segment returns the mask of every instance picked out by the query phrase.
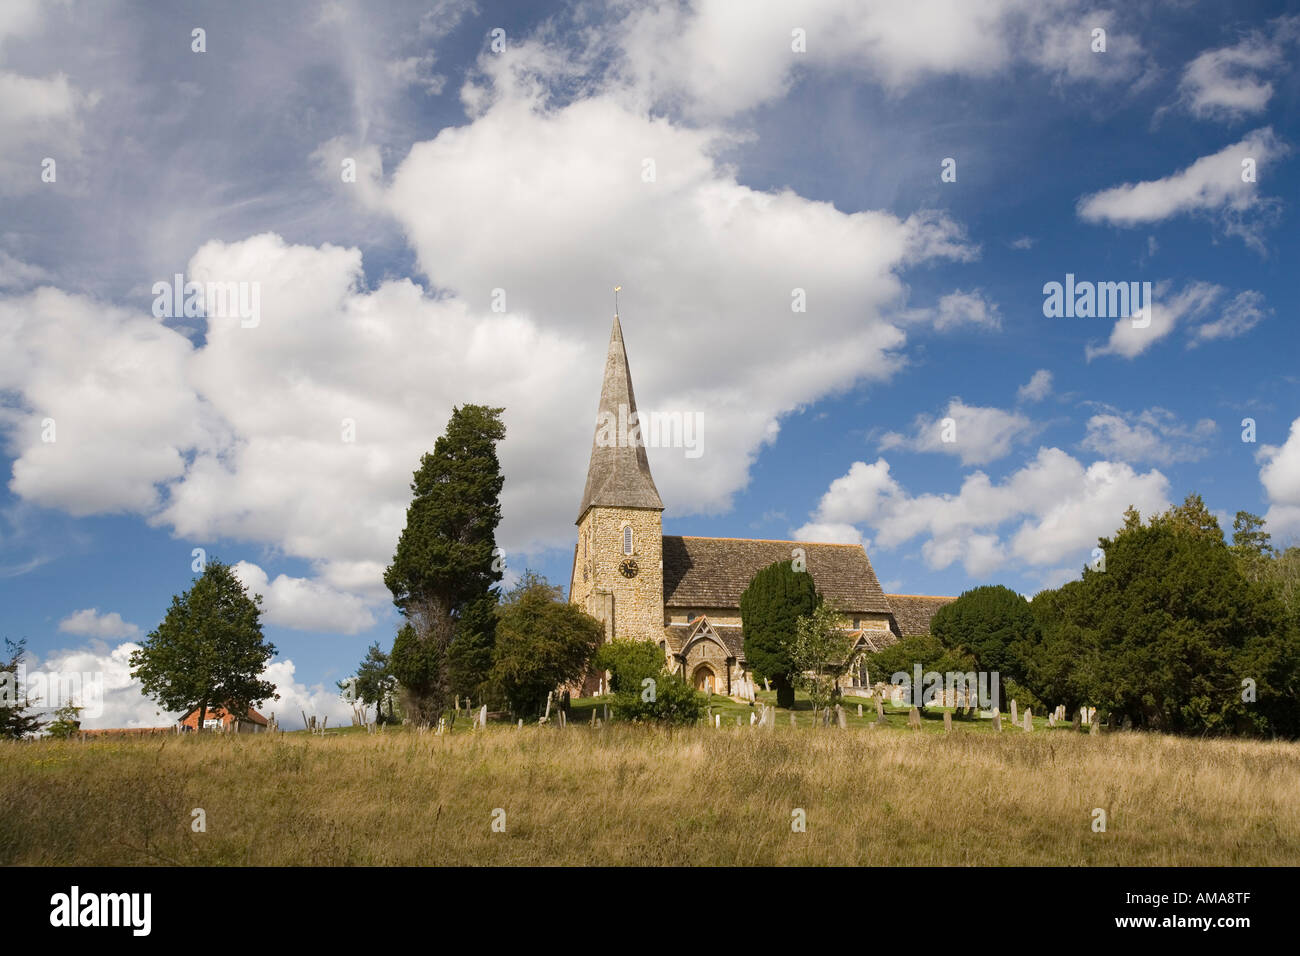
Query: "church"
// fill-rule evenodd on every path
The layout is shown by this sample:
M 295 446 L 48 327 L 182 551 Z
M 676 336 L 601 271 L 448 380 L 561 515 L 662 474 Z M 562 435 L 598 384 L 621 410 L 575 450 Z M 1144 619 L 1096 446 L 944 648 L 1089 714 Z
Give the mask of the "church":
M 663 504 L 651 474 L 644 439 L 634 432 L 632 441 L 610 441 L 606 422 L 636 420 L 637 408 L 620 321 L 615 314 L 607 355 L 588 472 L 576 523 L 578 532 L 568 598 L 604 623 L 606 640 L 625 639 L 654 641 L 664 652 L 669 670 L 682 676 L 697 690 L 753 699 L 753 676 L 745 657 L 740 597 L 757 571 L 776 562 L 801 559 L 820 593 L 849 621 L 858 647 L 874 652 L 905 637 L 928 633 L 932 615 L 953 597 L 885 594 L 863 546 L 834 543 L 664 535 L 662 523 Z M 845 686 L 864 686 L 867 676 L 863 663 L 845 678 Z M 591 677 L 581 690 L 584 695 L 600 690 L 599 677 Z

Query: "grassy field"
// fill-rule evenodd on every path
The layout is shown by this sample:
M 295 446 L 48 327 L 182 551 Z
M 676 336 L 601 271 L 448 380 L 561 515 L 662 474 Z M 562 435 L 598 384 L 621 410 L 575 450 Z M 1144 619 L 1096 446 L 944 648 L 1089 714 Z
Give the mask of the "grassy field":
M 1295 864 L 1300 858 L 1300 746 L 1282 743 L 1183 739 L 1145 734 L 993 733 L 970 727 L 951 733 L 886 730 L 790 729 L 784 716 L 774 731 L 744 728 L 663 730 L 614 724 L 597 730 L 577 721 L 566 728 L 500 726 L 442 737 L 399 729 L 379 734 L 206 735 L 125 741 L 5 743 L 0 751 L 0 864 L 494 865 L 499 864 L 857 864 L 1240 865 Z M 206 811 L 206 833 L 191 830 L 193 808 Z M 1094 808 L 1107 811 L 1107 832 L 1093 832 Z M 791 828 L 796 809 L 806 815 L 806 833 Z M 504 833 L 491 829 L 496 810 L 504 811 Z

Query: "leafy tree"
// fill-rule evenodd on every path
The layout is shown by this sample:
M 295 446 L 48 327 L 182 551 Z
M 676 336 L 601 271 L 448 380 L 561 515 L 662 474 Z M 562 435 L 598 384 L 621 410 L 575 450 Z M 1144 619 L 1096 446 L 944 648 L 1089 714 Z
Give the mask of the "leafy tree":
M 84 708 L 70 704 L 66 704 L 55 711 L 55 719 L 46 728 L 47 735 L 53 738 L 68 739 L 78 732 L 80 725 L 80 713 Z
M 419 639 L 413 624 L 407 623 L 398 630 L 389 659 L 390 672 L 399 684 L 404 711 L 413 723 L 433 725 L 442 712 L 442 708 L 431 703 L 435 699 L 438 680 L 442 669 L 440 652 L 436 642 Z
M 776 690 L 778 706 L 789 708 L 794 706 L 795 693 L 792 676 L 796 668 L 788 652 L 796 634 L 798 620 L 813 611 L 820 600 L 810 573 L 794 571 L 792 561 L 783 561 L 760 570 L 751 581 L 741 596 L 740 603 L 746 657 L 758 680 L 768 679 Z
M 947 648 L 932 634 L 924 634 L 905 638 L 868 656 L 868 670 L 874 682 L 890 682 L 894 675 L 905 674 L 910 685 L 916 682 L 916 666 L 920 666 L 921 673 L 936 672 L 943 674 L 957 672 L 964 675 L 976 669 L 974 658 L 969 654 Z
M 532 571 L 526 571 L 519 582 L 504 598 L 499 609 L 491 677 L 514 714 L 521 716 L 540 712 L 548 694 L 560 685 L 583 677 L 594 655 L 604 639 L 604 625 L 579 607 L 563 600 L 561 590 Z
M 857 656 L 853 651 L 854 642 L 848 621 L 827 603 L 822 602 L 796 622 L 796 632 L 788 650 L 792 666 L 792 683 L 808 695 L 817 710 L 825 708 L 838 693 L 838 681 L 851 667 Z
M 44 723 L 37 714 L 30 713 L 31 704 L 19 679 L 21 665 L 26 653 L 26 640 L 21 638 L 18 642 L 5 638 L 8 660 L 0 670 L 0 739 L 19 739 L 38 732 Z
M 371 645 L 353 677 L 337 683 L 340 689 L 349 692 L 364 705 L 373 705 L 376 709 L 376 723 L 394 723 L 393 700 L 397 682 L 391 671 L 389 655 L 383 652 L 377 641 Z M 384 703 L 388 704 L 389 712 L 386 719 L 383 710 Z
M 495 642 L 496 614 L 499 598 L 498 590 L 494 587 L 485 595 L 468 603 L 457 617 L 453 639 L 448 649 L 448 661 L 451 689 L 454 695 L 478 698 L 482 698 L 487 690 L 492 661 L 492 653 Z
M 413 496 L 391 566 L 386 569 L 385 582 L 413 631 L 408 637 L 428 646 L 416 653 L 405 647 L 403 661 L 416 669 L 408 672 L 414 682 L 402 681 L 417 719 L 426 719 L 447 709 L 457 680 L 474 680 L 485 638 L 472 624 L 482 616 L 481 601 L 487 600 L 502 577 L 502 566 L 494 538 L 501 516 L 499 497 L 504 482 L 495 446 L 505 435 L 501 409 L 472 404 L 454 408 L 445 432 L 436 440 L 433 454 L 425 454 L 411 484 Z M 450 648 L 459 635 L 465 644 L 454 654 Z
M 661 669 L 658 673 L 650 676 L 655 683 L 643 686 L 639 679 L 634 686 L 614 690 L 613 713 L 621 720 L 679 725 L 693 725 L 706 714 L 707 698 L 695 690 L 681 677 L 662 669 L 662 652 L 660 658 Z
M 187 592 L 175 597 L 163 621 L 130 657 L 133 676 L 141 682 L 144 692 L 170 711 L 200 710 L 198 728 L 202 728 L 210 705 L 223 705 L 237 716 L 266 699 L 279 699 L 273 684 L 260 677 L 276 648 L 264 639 L 260 618 L 261 595 L 250 597 L 230 566 L 213 559 Z
M 1257 515 L 1244 511 L 1237 511 L 1233 525 L 1234 529 L 1232 551 L 1237 558 L 1244 574 L 1253 581 L 1258 581 L 1268 576 L 1270 559 L 1273 555 L 1270 534 L 1263 530 L 1265 519 Z
M 1025 683 L 1040 637 L 1039 626 L 1027 601 L 1018 593 L 1003 586 L 983 586 L 965 592 L 955 601 L 940 608 L 931 621 L 931 632 L 943 647 L 971 658 L 976 671 L 999 674 L 999 698 L 995 705 L 1002 709 L 1006 693 L 1005 683 L 1009 680 Z
M 619 639 L 601 645 L 592 661 L 596 671 L 610 671 L 611 690 L 615 693 L 630 692 L 641 693 L 643 680 L 648 677 L 658 679 L 665 669 L 665 656 L 663 651 L 651 641 Z
M 1300 651 L 1295 622 L 1269 585 L 1249 580 L 1197 495 L 1190 495 L 1182 506 L 1153 517 L 1145 526 L 1131 518 L 1113 538 L 1099 540 L 1106 555 L 1105 571 L 1086 568 L 1081 580 L 1035 598 L 1035 616 L 1045 629 L 1037 677 L 1041 697 L 1069 692 L 1073 704 L 1089 703 L 1117 719 L 1129 718 L 1136 726 L 1181 733 L 1272 732 L 1293 735 L 1299 732 L 1295 705 L 1296 661 Z M 1258 700 L 1252 702 L 1243 687 L 1253 687 Z

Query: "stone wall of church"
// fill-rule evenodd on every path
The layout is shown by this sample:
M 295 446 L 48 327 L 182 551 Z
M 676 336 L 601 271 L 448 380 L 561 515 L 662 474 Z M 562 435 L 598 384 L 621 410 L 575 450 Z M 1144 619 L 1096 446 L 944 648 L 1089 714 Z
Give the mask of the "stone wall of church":
M 651 640 L 657 643 L 663 639 L 663 603 L 662 529 L 660 512 L 648 510 L 595 507 L 588 510 L 579 526 L 579 538 L 570 601 L 581 604 L 594 616 L 604 620 L 611 602 L 606 595 L 612 596 L 613 639 Z M 619 567 L 629 556 L 636 561 L 637 573 L 632 579 L 623 575 Z M 631 526 L 633 533 L 633 551 L 631 555 L 623 553 L 624 526 Z

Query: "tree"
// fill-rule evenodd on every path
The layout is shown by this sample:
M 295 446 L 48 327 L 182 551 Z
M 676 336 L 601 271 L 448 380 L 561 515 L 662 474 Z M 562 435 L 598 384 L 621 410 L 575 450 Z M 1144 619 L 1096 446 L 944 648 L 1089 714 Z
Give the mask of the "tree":
M 1135 726 L 1179 733 L 1276 733 L 1294 735 L 1300 731 L 1294 700 L 1300 644 L 1295 622 L 1269 583 L 1250 581 L 1198 497 L 1190 494 L 1182 506 L 1151 518 L 1147 525 L 1129 519 L 1115 537 L 1098 541 L 1106 555 L 1105 570 L 1086 568 L 1081 580 L 1035 597 L 1034 611 L 1045 632 L 1037 677 L 1040 698 L 1072 696 L 1071 704 L 1088 703 L 1116 719 L 1129 718 Z
M 224 705 L 230 713 L 242 716 L 251 706 L 279 697 L 273 684 L 260 677 L 276 650 L 263 636 L 260 620 L 261 594 L 250 597 L 230 566 L 213 559 L 187 592 L 175 597 L 163 621 L 130 657 L 133 676 L 140 681 L 144 692 L 169 711 L 199 710 L 198 729 L 202 728 L 210 705 Z
M 389 660 L 390 671 L 399 684 L 404 711 L 412 722 L 418 725 L 432 725 L 442 713 L 442 707 L 430 704 L 435 699 L 437 683 L 442 669 L 440 652 L 436 642 L 420 639 L 411 623 L 406 623 L 398 630 Z
M 469 680 L 483 657 L 473 652 L 482 648 L 485 636 L 472 626 L 472 620 L 481 618 L 482 602 L 490 597 L 502 575 L 502 564 L 495 541 L 495 530 L 501 519 L 499 497 L 504 482 L 495 445 L 506 436 L 500 409 L 472 404 L 454 408 L 444 434 L 436 440 L 433 454 L 425 454 L 411 484 L 413 496 L 391 565 L 385 571 L 385 582 L 412 630 L 408 637 L 428 646 L 404 656 L 419 671 L 413 683 L 401 679 L 418 718 L 425 720 L 445 710 L 453 694 L 455 661 L 464 664 L 460 678 Z M 466 645 L 453 654 L 452 646 L 459 635 Z M 462 619 L 471 623 L 457 629 Z
M 492 653 L 495 642 L 496 614 L 499 598 L 498 590 L 494 587 L 485 595 L 468 603 L 458 616 L 452 641 L 447 656 L 451 689 L 454 695 L 481 698 L 486 691 L 492 663 Z
M 374 642 L 369 648 L 366 656 L 360 664 L 355 675 L 351 678 L 338 682 L 338 686 L 364 705 L 374 705 L 376 709 L 376 723 L 393 722 L 393 697 L 397 682 L 391 673 L 389 655 L 383 652 L 378 642 Z M 389 705 L 389 713 L 386 721 L 383 711 L 384 702 Z
M 954 601 L 940 608 L 931 620 L 931 632 L 943 647 L 971 658 L 976 671 L 999 674 L 999 698 L 1005 698 L 1007 680 L 1025 683 L 1040 635 L 1038 624 L 1028 603 L 1023 596 L 1005 586 L 984 586 L 966 591 Z M 1001 710 L 1004 700 L 992 702 Z
M 1237 558 L 1244 574 L 1253 581 L 1258 581 L 1268 576 L 1270 560 L 1273 556 L 1270 534 L 1263 530 L 1265 519 L 1257 515 L 1244 511 L 1238 511 L 1234 519 L 1232 552 Z
M 44 723 L 37 714 L 30 713 L 31 705 L 20 679 L 20 668 L 26 653 L 26 640 L 21 638 L 18 642 L 5 638 L 8 660 L 0 670 L 0 739 L 19 739 L 38 732 Z
M 532 571 L 526 571 L 519 582 L 504 598 L 499 610 L 491 678 L 515 715 L 530 716 L 541 711 L 548 694 L 560 685 L 582 678 L 604 637 L 604 625 L 579 607 L 563 600 L 560 590 Z
M 810 613 L 797 619 L 795 636 L 788 649 L 793 668 L 792 681 L 797 688 L 803 690 L 812 701 L 815 709 L 825 708 L 838 693 L 838 682 L 856 660 L 853 637 L 847 620 L 826 602 L 818 604 Z
M 46 734 L 52 738 L 68 739 L 78 732 L 80 725 L 80 714 L 83 708 L 69 703 L 55 710 L 55 719 L 46 728 Z
M 663 658 L 660 653 L 660 669 L 656 674 L 648 675 L 653 683 L 643 684 L 644 676 L 633 686 L 614 690 L 613 712 L 620 720 L 678 725 L 693 725 L 706 714 L 707 698 L 689 685 L 681 676 L 669 673 L 662 668 Z
M 798 619 L 812 612 L 820 601 L 811 575 L 803 571 L 795 571 L 791 561 L 783 561 L 760 570 L 753 578 L 741 596 L 740 603 L 746 657 L 758 679 L 769 679 L 776 690 L 778 707 L 792 708 L 794 704 L 794 687 L 791 677 L 795 669 L 788 650 L 795 637 Z
M 654 642 L 641 640 L 619 639 L 601 645 L 592 661 L 596 671 L 610 671 L 611 690 L 616 694 L 627 692 L 641 693 L 642 681 L 646 678 L 658 679 L 665 669 L 665 654 Z

